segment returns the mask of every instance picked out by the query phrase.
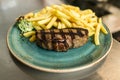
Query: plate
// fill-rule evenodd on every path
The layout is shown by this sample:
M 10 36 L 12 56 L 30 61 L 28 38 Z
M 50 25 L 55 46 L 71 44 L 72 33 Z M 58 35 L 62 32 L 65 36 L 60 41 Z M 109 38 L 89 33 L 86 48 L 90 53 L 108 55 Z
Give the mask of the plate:
M 106 35 L 102 33 L 100 33 L 100 43 L 102 43 L 98 46 L 95 45 L 92 37 L 90 37 L 87 43 L 83 46 L 79 48 L 71 49 L 70 49 L 66 52 L 59 52 L 46 50 L 41 48 L 37 46 L 35 42 L 33 43 L 29 42 L 28 39 L 24 38 L 20 36 L 20 31 L 17 26 L 13 25 L 15 26 L 10 27 L 10 28 L 7 35 L 7 41 L 8 47 L 14 57 L 18 59 L 18 60 L 32 68 L 44 71 L 51 72 L 71 72 L 80 70 L 85 68 L 91 66 L 99 61 L 105 57 L 108 53 L 111 47 L 112 43 L 112 37 L 110 32 L 108 28 L 104 25 L 108 32 L 108 34 Z

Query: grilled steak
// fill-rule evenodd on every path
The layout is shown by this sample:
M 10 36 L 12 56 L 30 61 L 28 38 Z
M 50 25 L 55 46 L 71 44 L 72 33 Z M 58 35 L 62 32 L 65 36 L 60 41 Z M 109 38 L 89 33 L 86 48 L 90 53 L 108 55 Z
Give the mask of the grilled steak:
M 79 47 L 83 45 L 87 42 L 88 38 L 88 30 L 81 28 L 73 28 L 71 29 L 57 29 L 43 30 L 37 31 L 37 45 L 41 47 L 49 50 L 62 51 L 66 51 L 71 48 L 75 48 Z

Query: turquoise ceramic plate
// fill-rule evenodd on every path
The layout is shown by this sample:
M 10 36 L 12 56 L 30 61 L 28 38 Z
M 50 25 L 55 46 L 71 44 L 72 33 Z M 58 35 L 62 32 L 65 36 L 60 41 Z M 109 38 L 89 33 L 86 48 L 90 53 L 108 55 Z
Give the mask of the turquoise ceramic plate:
M 111 35 L 109 29 L 105 26 L 106 30 L 107 28 L 108 33 L 109 34 L 105 35 L 102 33 L 100 33 L 100 43 L 102 43 L 98 46 L 97 46 L 93 43 L 93 39 L 91 38 L 89 38 L 89 41 L 83 46 L 79 48 L 71 49 L 66 52 L 58 52 L 46 50 L 39 47 L 34 43 L 29 42 L 28 39 L 23 38 L 20 36 L 20 32 L 18 28 L 16 26 L 13 26 L 9 29 L 8 33 L 7 38 L 8 49 L 9 48 L 13 55 L 15 57 L 20 61 L 25 64 L 33 68 L 44 71 L 53 72 L 70 72 L 79 70 L 92 65 L 96 63 L 106 56 L 108 52 L 110 49 L 112 41 Z

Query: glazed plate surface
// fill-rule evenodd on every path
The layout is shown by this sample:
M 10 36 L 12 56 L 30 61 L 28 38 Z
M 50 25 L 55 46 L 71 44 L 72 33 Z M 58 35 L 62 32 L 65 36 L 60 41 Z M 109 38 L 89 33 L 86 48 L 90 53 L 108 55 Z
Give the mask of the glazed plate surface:
M 29 42 L 28 39 L 24 38 L 20 36 L 20 31 L 17 26 L 13 25 L 15 26 L 10 27 L 10 28 L 7 35 L 7 41 L 8 47 L 14 57 L 16 57 L 18 60 L 27 65 L 30 67 L 40 70 L 50 72 L 70 72 L 80 70 L 93 65 L 103 59 L 108 53 L 111 47 L 112 43 L 112 39 L 111 34 L 108 28 L 104 25 L 108 32 L 108 34 L 106 35 L 102 33 L 100 33 L 100 45 L 98 46 L 95 45 L 92 37 L 90 38 L 89 39 L 87 43 L 83 46 L 79 48 L 71 49 L 70 49 L 66 52 L 59 52 L 46 50 L 37 46 L 35 42 L 33 43 Z

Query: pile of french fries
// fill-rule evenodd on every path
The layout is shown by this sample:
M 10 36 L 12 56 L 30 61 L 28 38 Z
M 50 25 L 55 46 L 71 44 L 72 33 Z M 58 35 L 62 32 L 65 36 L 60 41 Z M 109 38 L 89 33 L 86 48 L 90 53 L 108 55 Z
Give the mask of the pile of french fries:
M 93 36 L 94 34 L 94 41 L 96 45 L 99 45 L 100 44 L 99 40 L 99 36 L 100 32 L 101 31 L 106 34 L 108 33 L 104 27 L 102 23 L 102 22 L 101 18 L 98 18 L 92 10 L 88 9 L 84 10 L 80 10 L 79 7 L 77 7 L 70 5 L 60 4 L 62 5 L 54 5 L 48 6 L 37 12 L 31 12 L 25 15 L 24 16 L 26 20 L 32 22 L 33 24 L 35 29 L 37 30 L 48 29 L 53 28 L 53 27 L 58 29 L 71 28 L 84 28 L 88 30 L 89 32 L 89 36 Z M 35 40 L 36 39 L 35 36 L 35 30 L 34 32 L 30 32 L 24 33 L 24 36 L 28 37 L 32 35 L 32 37 L 30 39 L 31 42 Z

